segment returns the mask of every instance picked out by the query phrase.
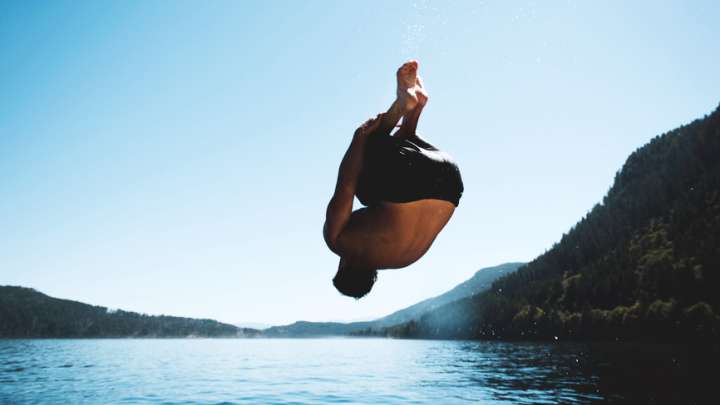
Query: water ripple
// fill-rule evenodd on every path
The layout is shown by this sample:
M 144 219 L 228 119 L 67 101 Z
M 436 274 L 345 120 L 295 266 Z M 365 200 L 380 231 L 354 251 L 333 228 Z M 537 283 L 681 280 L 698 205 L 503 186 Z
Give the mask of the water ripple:
M 482 402 L 490 404 L 585 403 L 623 400 L 652 392 L 652 382 L 631 379 L 624 382 L 611 377 L 622 364 L 589 345 L 483 342 L 415 341 L 372 339 L 228 340 L 196 339 L 119 339 L 115 340 L 0 340 L 0 402 L 49 404 L 60 403 L 99 404 L 262 404 L 461 404 Z M 670 369 L 667 373 L 675 379 L 664 382 L 669 390 L 677 389 L 682 371 Z M 686 364 L 681 354 L 673 352 L 671 364 Z

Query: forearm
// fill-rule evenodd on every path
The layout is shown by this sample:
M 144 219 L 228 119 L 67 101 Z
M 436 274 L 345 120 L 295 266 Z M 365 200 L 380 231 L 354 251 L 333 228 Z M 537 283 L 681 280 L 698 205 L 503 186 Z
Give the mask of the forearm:
M 323 232 L 326 242 L 331 249 L 337 253 L 337 240 L 350 219 L 352 212 L 353 202 L 360 174 L 363 168 L 365 148 L 368 137 L 381 135 L 378 131 L 390 131 L 400 117 L 400 110 L 397 103 L 393 103 L 388 112 L 366 122 L 356 131 L 339 167 L 335 191 L 328 205 L 326 213 L 326 219 Z
M 331 250 L 338 253 L 337 246 L 338 239 L 342 231 L 348 222 L 352 212 L 354 196 L 357 186 L 359 176 L 362 169 L 364 156 L 364 151 L 367 135 L 373 131 L 365 131 L 367 123 L 354 134 L 350 145 L 346 151 L 339 167 L 335 191 L 327 207 L 326 214 L 326 219 L 323 231 L 325 240 Z

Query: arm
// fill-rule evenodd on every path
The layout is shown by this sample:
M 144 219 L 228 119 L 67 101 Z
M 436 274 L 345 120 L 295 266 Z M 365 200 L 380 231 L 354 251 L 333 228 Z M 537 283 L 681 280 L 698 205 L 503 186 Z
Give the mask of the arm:
M 368 120 L 356 130 L 351 143 L 343 158 L 339 170 L 335 191 L 328 205 L 326 213 L 326 219 L 323 231 L 325 240 L 329 248 L 337 254 L 341 255 L 338 242 L 343 231 L 350 219 L 355 191 L 357 186 L 357 181 L 361 171 L 364 157 L 365 142 L 368 136 L 373 133 L 389 135 L 403 114 L 403 108 L 399 101 L 395 100 L 386 113 L 379 114 L 376 118 Z
M 380 115 L 374 119 L 369 120 L 355 132 L 353 139 L 340 165 L 335 191 L 328 205 L 326 213 L 326 219 L 323 232 L 326 243 L 333 252 L 338 253 L 338 238 L 349 221 L 352 211 L 354 195 L 356 190 L 358 178 L 362 169 L 366 139 L 368 135 L 377 129 L 382 120 Z

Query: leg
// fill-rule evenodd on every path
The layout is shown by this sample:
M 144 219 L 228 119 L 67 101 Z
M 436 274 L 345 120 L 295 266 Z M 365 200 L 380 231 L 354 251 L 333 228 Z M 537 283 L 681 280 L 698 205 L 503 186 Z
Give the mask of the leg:
M 397 84 L 396 99 L 383 117 L 377 132 L 384 135 L 389 135 L 402 116 L 413 110 L 418 103 L 418 94 L 419 83 L 417 77 L 418 62 L 411 60 L 402 65 L 396 72 Z
M 404 115 L 404 110 L 400 101 L 396 99 L 384 115 L 383 113 L 382 119 L 375 132 L 379 134 L 385 135 L 389 135 L 400 119 Z
M 402 139 L 406 139 L 415 135 L 418 121 L 422 111 L 424 105 L 418 104 L 414 109 L 403 117 L 403 121 L 401 126 L 397 132 L 392 136 Z

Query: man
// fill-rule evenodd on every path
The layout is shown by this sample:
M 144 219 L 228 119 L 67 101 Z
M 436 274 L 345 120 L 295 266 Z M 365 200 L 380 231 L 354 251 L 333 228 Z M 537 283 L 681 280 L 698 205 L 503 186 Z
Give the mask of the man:
M 397 70 L 397 98 L 387 112 L 367 121 L 357 129 L 340 165 L 335 191 L 328 205 L 323 234 L 328 247 L 340 257 L 338 271 L 333 280 L 335 287 L 342 293 L 359 299 L 370 291 L 376 279 L 378 269 L 390 269 L 408 266 L 422 257 L 451 217 L 463 192 L 463 185 L 459 170 L 451 157 L 420 138 L 416 133 L 417 123 L 428 97 L 417 74 L 418 65 L 417 61 L 408 61 Z M 366 207 L 352 211 L 355 194 Z M 403 123 L 394 135 L 389 134 L 402 117 Z

